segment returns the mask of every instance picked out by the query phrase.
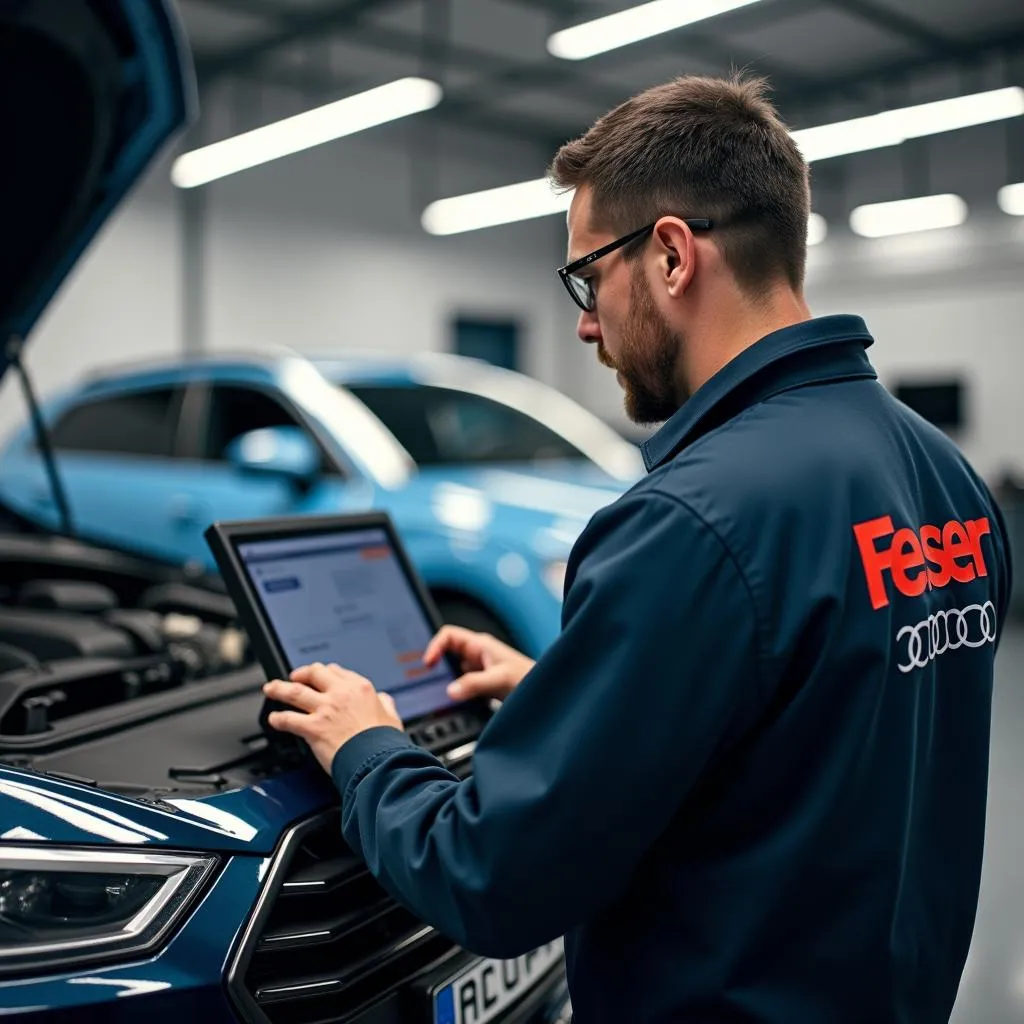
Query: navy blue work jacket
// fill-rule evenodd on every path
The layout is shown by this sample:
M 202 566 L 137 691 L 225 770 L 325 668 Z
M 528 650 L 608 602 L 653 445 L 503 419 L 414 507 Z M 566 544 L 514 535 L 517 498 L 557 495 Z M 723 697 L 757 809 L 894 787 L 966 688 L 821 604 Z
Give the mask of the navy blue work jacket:
M 833 315 L 779 330 L 757 342 L 711 379 L 644 446 L 647 477 L 593 519 L 575 545 L 567 573 L 562 634 L 497 713 L 480 738 L 471 779 L 461 782 L 396 729 L 375 728 L 346 743 L 333 763 L 345 838 L 394 897 L 471 951 L 494 957 L 515 956 L 564 934 L 571 993 L 578 1023 L 937 1024 L 949 1018 L 976 917 L 985 822 L 993 661 L 1009 600 L 1010 570 L 1005 527 L 990 494 L 949 439 L 891 396 L 879 383 L 865 351 L 873 339 L 859 317 Z

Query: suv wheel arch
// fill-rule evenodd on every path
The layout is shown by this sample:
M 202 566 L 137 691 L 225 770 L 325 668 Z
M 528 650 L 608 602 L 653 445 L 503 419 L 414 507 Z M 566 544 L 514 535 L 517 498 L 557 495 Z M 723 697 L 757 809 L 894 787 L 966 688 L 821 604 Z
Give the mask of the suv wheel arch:
M 487 633 L 512 646 L 516 646 L 515 637 L 502 620 L 480 601 L 460 591 L 444 588 L 431 589 L 431 594 L 445 623 L 461 626 L 474 631 Z

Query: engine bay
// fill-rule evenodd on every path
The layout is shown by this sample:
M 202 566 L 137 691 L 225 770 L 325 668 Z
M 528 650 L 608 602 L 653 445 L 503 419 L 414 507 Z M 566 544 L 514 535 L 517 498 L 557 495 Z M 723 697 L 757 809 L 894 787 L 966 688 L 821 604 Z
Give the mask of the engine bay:
M 134 780 L 152 764 L 151 782 L 174 783 L 155 749 L 139 749 L 135 759 L 124 746 L 125 735 L 148 721 L 166 720 L 175 714 L 248 695 L 252 709 L 231 719 L 235 737 L 225 755 L 235 755 L 246 734 L 258 732 L 256 715 L 263 676 L 250 653 L 247 638 L 235 621 L 235 608 L 214 577 L 200 577 L 132 555 L 57 536 L 41 534 L 0 535 L 0 760 L 32 768 L 75 759 L 71 751 L 116 735 L 122 747 L 109 769 Z
M 113 704 L 123 703 L 237 669 L 246 662 L 246 640 L 239 630 L 229 624 L 232 613 L 229 599 L 223 598 L 224 608 L 211 607 L 210 595 L 186 584 L 157 583 L 145 588 L 132 605 L 125 606 L 112 586 L 99 583 L 60 579 L 35 579 L 0 591 L 0 736 L 24 736 L 44 734 L 58 721 Z

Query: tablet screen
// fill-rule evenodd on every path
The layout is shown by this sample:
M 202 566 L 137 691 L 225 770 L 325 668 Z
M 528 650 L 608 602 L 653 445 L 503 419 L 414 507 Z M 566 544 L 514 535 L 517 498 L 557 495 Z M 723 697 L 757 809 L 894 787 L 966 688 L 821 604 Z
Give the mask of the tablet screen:
M 335 662 L 370 679 L 377 689 L 391 694 L 404 721 L 452 705 L 445 689 L 454 677 L 444 658 L 433 669 L 422 665 L 422 655 L 434 631 L 383 528 L 369 529 L 268 540 L 239 541 L 236 549 L 291 669 L 312 662 Z

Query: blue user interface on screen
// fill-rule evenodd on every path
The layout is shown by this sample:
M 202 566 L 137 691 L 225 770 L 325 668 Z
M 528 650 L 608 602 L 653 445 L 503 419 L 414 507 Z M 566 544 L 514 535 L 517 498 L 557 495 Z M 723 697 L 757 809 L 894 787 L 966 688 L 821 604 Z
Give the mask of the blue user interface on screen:
M 421 658 L 434 630 L 384 530 L 376 528 L 342 533 L 240 543 L 237 550 L 291 668 L 314 662 L 335 663 L 371 679 L 377 689 L 392 694 L 401 718 L 410 720 L 452 704 L 445 690 L 454 677 L 445 659 L 428 669 Z

